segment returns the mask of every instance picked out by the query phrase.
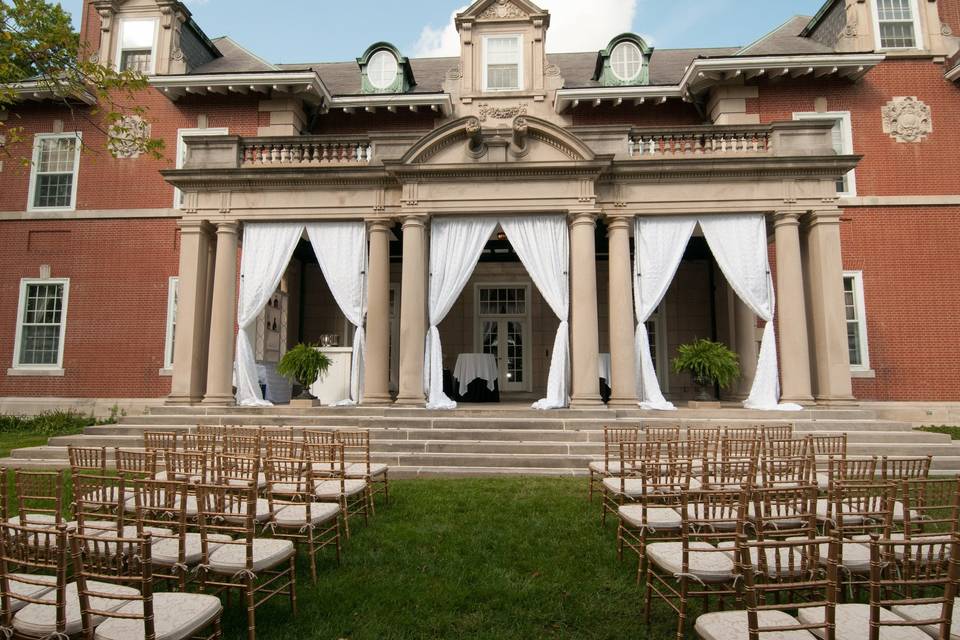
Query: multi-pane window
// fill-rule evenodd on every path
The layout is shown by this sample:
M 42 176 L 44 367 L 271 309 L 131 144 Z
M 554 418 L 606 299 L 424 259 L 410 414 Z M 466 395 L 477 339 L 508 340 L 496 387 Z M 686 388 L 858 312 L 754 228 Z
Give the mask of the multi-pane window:
M 169 370 L 173 368 L 173 364 L 175 341 L 177 307 L 178 301 L 179 277 L 170 277 L 168 283 L 168 297 L 165 346 L 164 368 Z
M 613 73 L 620 81 L 628 81 L 636 77 L 642 69 L 643 63 L 643 57 L 639 47 L 630 42 L 622 42 L 615 46 L 611 55 L 610 62 Z
M 524 286 L 486 286 L 478 288 L 476 300 L 479 322 L 480 352 L 491 354 L 497 359 L 500 375 L 500 389 L 507 391 L 529 390 L 529 366 L 527 349 L 529 325 L 528 315 L 529 289 Z
M 54 368 L 62 366 L 63 341 L 69 280 L 24 280 L 21 284 L 21 293 L 19 319 L 17 328 L 14 367 L 33 368 Z
M 75 206 L 77 178 L 80 148 L 80 133 L 38 134 L 35 139 L 29 200 L 31 209 L 69 209 Z
M 157 25 L 157 21 L 153 19 L 145 19 L 143 20 L 126 20 L 122 21 L 119 50 L 117 59 L 119 70 L 124 71 L 133 71 L 145 74 L 152 74 L 154 70 L 154 53 Z
M 843 279 L 845 315 L 847 327 L 848 349 L 851 368 L 864 370 L 869 369 L 869 358 L 867 344 L 867 336 L 863 290 L 862 272 L 845 272 Z
M 373 87 L 377 89 L 385 89 L 393 85 L 396 79 L 398 71 L 398 64 L 396 58 L 390 51 L 382 50 L 375 53 L 370 59 L 366 68 L 367 76 L 368 80 Z
M 878 0 L 876 5 L 878 34 L 881 48 L 918 48 L 918 33 L 914 0 Z
M 831 134 L 834 151 L 839 155 L 849 155 L 854 153 L 852 137 L 852 125 L 850 112 L 813 112 L 793 113 L 794 120 L 822 120 L 834 122 Z M 855 170 L 851 171 L 836 180 L 836 189 L 839 196 L 856 196 L 856 187 Z
M 516 90 L 521 88 L 522 75 L 521 70 L 522 53 L 520 36 L 492 36 L 485 39 L 486 73 L 485 80 L 486 90 Z
M 526 287 L 502 287 L 500 288 L 481 288 L 479 292 L 479 315 L 526 315 Z

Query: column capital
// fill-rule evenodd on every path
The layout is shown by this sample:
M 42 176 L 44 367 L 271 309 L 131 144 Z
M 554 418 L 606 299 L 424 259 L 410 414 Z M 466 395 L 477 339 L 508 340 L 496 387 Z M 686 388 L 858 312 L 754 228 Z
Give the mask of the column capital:
M 632 216 L 609 216 L 606 218 L 607 224 L 608 235 L 615 231 L 624 231 L 629 232 L 633 225 L 634 217 Z
M 418 227 L 423 228 L 426 226 L 427 216 L 420 214 L 416 214 L 414 215 L 408 215 L 401 217 L 402 228 L 405 229 L 409 227 Z
M 238 234 L 240 225 L 238 221 L 225 221 L 216 223 L 216 234 L 229 234 L 234 235 Z
M 774 228 L 785 226 L 799 226 L 800 222 L 800 213 L 792 211 L 779 211 L 773 213 L 773 224 Z
M 581 225 L 589 225 L 594 228 L 599 212 L 599 211 L 590 210 L 588 211 L 573 211 L 569 213 L 568 218 L 569 224 L 571 228 Z
M 802 218 L 804 222 L 808 227 L 812 227 L 820 225 L 840 225 L 842 212 L 840 209 L 826 209 L 824 210 L 816 210 L 807 212 Z
M 182 218 L 176 223 L 182 234 L 193 234 L 210 236 L 213 234 L 214 228 L 209 221 L 201 219 Z
M 394 226 L 394 220 L 387 218 L 372 218 L 364 220 L 366 221 L 368 232 L 372 233 L 387 232 Z

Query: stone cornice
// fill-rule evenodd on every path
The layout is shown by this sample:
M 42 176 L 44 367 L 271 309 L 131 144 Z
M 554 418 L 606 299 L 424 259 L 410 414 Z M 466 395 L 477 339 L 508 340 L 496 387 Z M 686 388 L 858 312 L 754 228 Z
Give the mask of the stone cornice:
M 613 164 L 610 171 L 602 177 L 601 182 L 648 181 L 669 181 L 683 178 L 714 179 L 791 178 L 827 178 L 841 176 L 856 167 L 862 157 L 858 155 L 839 156 L 796 156 L 728 158 L 691 158 L 619 161 Z
M 186 191 L 209 190 L 253 190 L 267 188 L 289 188 L 293 189 L 320 186 L 356 188 L 376 186 L 381 187 L 396 186 L 395 181 L 380 166 L 339 168 L 323 167 L 289 167 L 264 167 L 233 169 L 169 169 L 159 171 L 166 181 L 176 187 Z
M 455 164 L 445 165 L 412 165 L 389 162 L 384 164 L 385 171 L 400 182 L 456 181 L 460 179 L 479 180 L 497 180 L 506 178 L 563 179 L 572 177 L 587 178 L 596 178 L 611 166 L 612 159 L 608 158 L 585 161 L 555 162 L 523 162 Z

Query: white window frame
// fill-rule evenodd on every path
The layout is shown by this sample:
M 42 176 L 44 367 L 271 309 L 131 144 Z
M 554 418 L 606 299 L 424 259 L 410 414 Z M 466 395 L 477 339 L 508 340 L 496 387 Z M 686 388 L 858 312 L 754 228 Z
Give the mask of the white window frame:
M 917 0 L 909 0 L 913 18 L 915 47 L 883 47 L 880 29 L 879 9 L 877 0 L 870 3 L 872 14 L 876 50 L 881 51 L 899 51 L 897 50 L 910 51 L 925 48 L 920 13 Z
M 367 79 L 371 87 L 377 90 L 384 90 L 390 87 L 396 83 L 397 78 L 401 72 L 399 61 L 390 49 L 379 49 L 370 56 L 367 66 Z M 394 74 L 390 81 L 381 85 L 374 82 L 373 77 L 370 72 L 374 59 L 381 55 L 388 56 L 393 60 L 394 66 Z
M 18 309 L 14 348 L 12 360 L 12 370 L 17 372 L 56 373 L 63 374 L 63 356 L 66 337 L 67 317 L 69 298 L 69 278 L 22 278 L 20 282 Z M 52 284 L 63 284 L 63 291 L 60 330 L 60 337 L 58 347 L 58 355 L 56 364 L 21 364 L 19 361 L 23 328 L 25 318 L 27 289 L 31 285 L 49 285 Z
M 80 156 L 82 145 L 82 132 L 76 131 L 74 132 L 52 133 L 39 133 L 34 135 L 34 139 L 27 207 L 27 211 L 74 211 L 76 207 L 79 172 Z M 76 140 L 71 193 L 71 201 L 69 206 L 47 207 L 34 205 L 40 157 L 41 142 L 44 140 L 73 138 Z
M 856 309 L 858 330 L 861 355 L 861 364 L 855 365 L 851 363 L 850 367 L 851 371 L 858 372 L 866 372 L 871 370 L 868 341 L 867 323 L 866 314 L 862 271 L 843 271 L 843 277 L 845 280 L 849 278 L 853 279 L 854 287 L 854 300 Z M 849 322 L 845 317 L 845 323 Z
M 847 111 L 830 111 L 826 112 L 793 112 L 793 120 L 823 120 L 840 121 L 841 141 L 843 154 L 848 155 L 854 154 L 851 112 Z M 837 192 L 837 197 L 855 197 L 857 193 L 855 168 L 846 174 L 847 192 Z
M 114 67 L 117 72 L 122 71 L 123 41 L 124 29 L 126 24 L 132 22 L 145 22 L 149 21 L 154 23 L 154 35 L 151 48 L 150 61 L 150 66 L 145 75 L 152 75 L 156 73 L 156 69 L 158 45 L 160 22 L 158 18 L 146 17 L 131 17 L 120 19 L 117 31 L 117 41 L 116 45 Z
M 636 43 L 628 40 L 624 40 L 615 45 L 610 54 L 610 69 L 615 78 L 623 82 L 628 82 L 638 77 L 643 70 L 645 62 L 643 52 Z M 621 48 L 631 48 L 636 52 L 640 60 L 640 65 L 636 73 L 628 77 L 622 77 L 617 71 L 614 56 L 616 51 Z
M 505 33 L 501 34 L 491 34 L 483 37 L 482 73 L 483 79 L 482 87 L 484 92 L 510 92 L 523 91 L 525 86 L 524 79 L 524 62 L 525 58 L 524 39 L 522 34 L 512 33 Z M 518 78 L 517 87 L 511 88 L 489 88 L 488 83 L 489 76 L 488 69 L 488 43 L 490 39 L 506 39 L 512 38 L 518 41 L 518 58 L 517 62 L 518 70 Z
M 179 276 L 171 276 L 168 280 L 168 286 L 167 309 L 165 338 L 164 349 L 164 364 L 163 371 L 172 371 L 174 359 L 174 330 L 176 322 L 177 300 L 177 295 L 179 283 Z
M 511 389 L 507 387 L 508 381 L 500 380 L 499 388 L 501 393 L 520 392 L 530 392 L 533 387 L 532 375 L 533 365 L 532 359 L 533 355 L 531 317 L 532 309 L 531 286 L 529 282 L 521 281 L 503 282 L 482 282 L 474 284 L 474 349 L 476 353 L 482 353 L 482 325 L 484 321 L 518 320 L 523 323 L 523 338 L 525 346 L 523 374 L 526 380 L 517 386 L 523 385 L 518 389 Z M 480 290 L 485 289 L 524 289 L 525 306 L 523 314 L 480 314 Z
M 185 158 L 186 144 L 184 139 L 187 137 L 204 136 L 229 135 L 229 129 L 225 127 L 206 128 L 186 128 L 178 129 L 177 136 L 176 165 L 176 169 L 182 169 Z M 178 210 L 183 208 L 183 204 L 182 200 L 183 192 L 178 188 L 174 188 L 173 208 Z

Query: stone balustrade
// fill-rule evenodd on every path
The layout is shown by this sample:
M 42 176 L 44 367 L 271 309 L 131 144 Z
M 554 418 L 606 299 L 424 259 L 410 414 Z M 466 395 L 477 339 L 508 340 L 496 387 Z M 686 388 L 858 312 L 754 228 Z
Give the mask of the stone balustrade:
M 290 165 L 327 166 L 366 165 L 372 161 L 374 149 L 369 139 L 357 137 L 300 136 L 298 137 L 263 137 L 242 139 L 240 145 L 240 160 L 243 167 Z
M 770 127 L 742 127 L 708 126 L 706 127 L 689 127 L 670 130 L 656 129 L 635 129 L 631 131 L 628 140 L 628 153 L 630 158 L 639 159 L 662 159 L 667 157 L 769 155 L 772 150 L 772 133 Z

